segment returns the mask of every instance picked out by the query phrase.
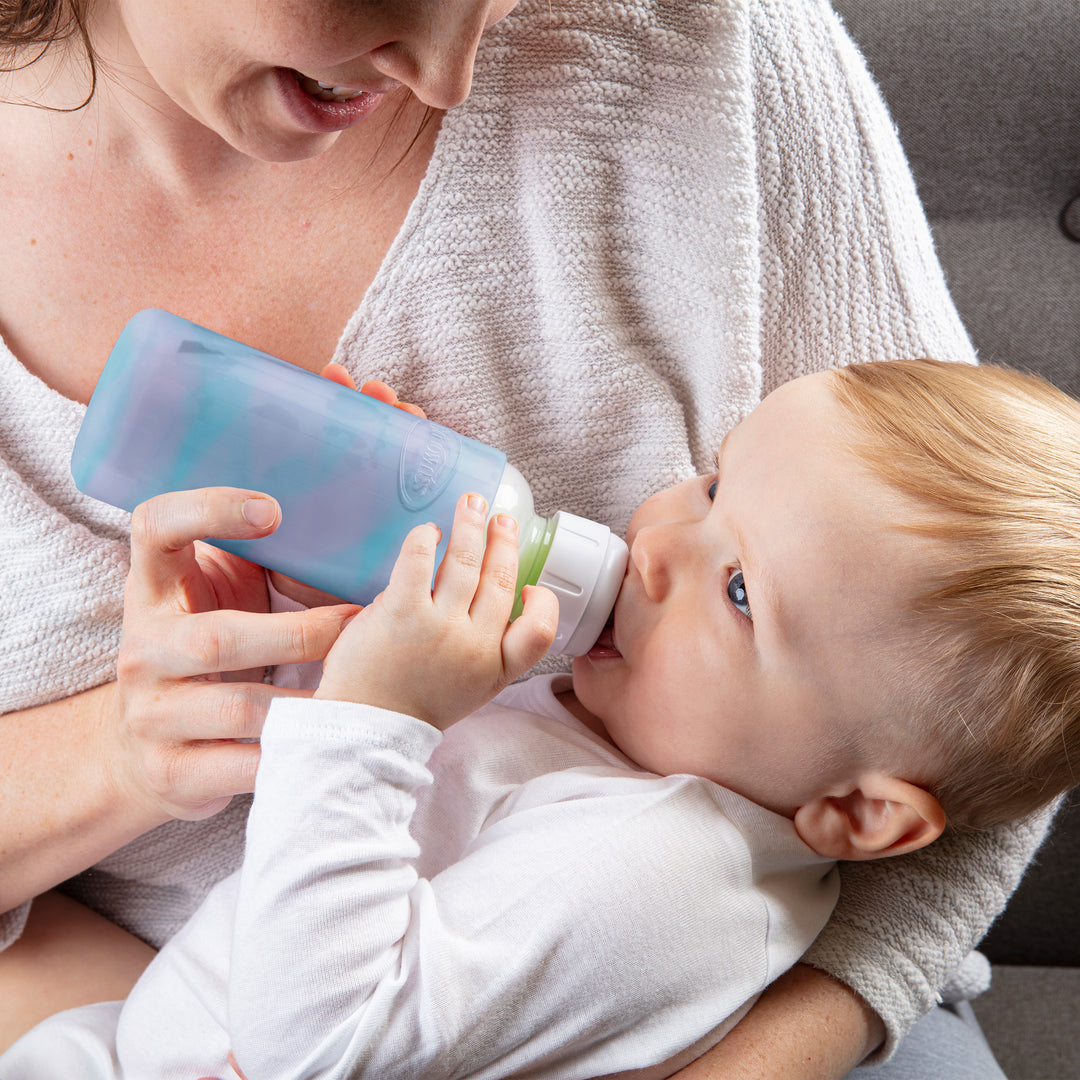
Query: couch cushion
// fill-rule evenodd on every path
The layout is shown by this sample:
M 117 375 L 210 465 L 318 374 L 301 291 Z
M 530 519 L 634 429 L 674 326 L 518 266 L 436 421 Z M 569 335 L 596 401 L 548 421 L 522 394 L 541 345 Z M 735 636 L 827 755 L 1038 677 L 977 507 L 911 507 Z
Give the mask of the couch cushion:
M 971 1004 L 995 1056 L 1009 1080 L 1069 1080 L 1080 1076 L 1080 1043 L 1076 1003 L 1080 998 L 1080 970 L 1033 967 L 996 967 L 991 989 Z
M 834 0 L 833 4 L 863 52 L 889 103 L 931 222 L 950 289 L 982 359 L 1038 371 L 1080 396 L 1080 243 L 1068 238 L 1060 221 L 1065 208 L 1080 192 L 1080 20 L 1073 5 L 1052 0 L 984 0 L 959 4 L 938 0 Z

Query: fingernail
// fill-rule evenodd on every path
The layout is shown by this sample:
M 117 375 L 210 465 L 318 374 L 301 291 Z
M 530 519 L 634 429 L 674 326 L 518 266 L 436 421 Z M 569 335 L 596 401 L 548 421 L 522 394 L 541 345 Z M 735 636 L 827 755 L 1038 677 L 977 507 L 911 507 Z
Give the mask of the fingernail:
M 518 524 L 516 520 L 508 514 L 502 513 L 495 518 L 499 527 L 504 528 L 514 533 L 518 532 Z
M 277 516 L 277 505 L 270 499 L 249 499 L 243 504 L 242 513 L 246 522 L 253 527 L 262 530 L 273 524 Z
M 467 504 L 470 509 L 478 513 L 483 513 L 486 508 L 486 501 L 480 494 L 470 494 L 467 499 Z

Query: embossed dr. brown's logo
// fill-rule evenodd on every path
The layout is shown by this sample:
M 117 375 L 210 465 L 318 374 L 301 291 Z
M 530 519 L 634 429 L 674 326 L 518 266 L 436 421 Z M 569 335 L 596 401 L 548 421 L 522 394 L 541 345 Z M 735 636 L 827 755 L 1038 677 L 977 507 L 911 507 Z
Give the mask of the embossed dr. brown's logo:
M 401 453 L 399 476 L 399 496 L 404 508 L 413 511 L 420 510 L 432 503 L 446 488 L 454 474 L 461 446 L 461 439 L 455 432 L 426 421 L 418 421 L 406 437 Z

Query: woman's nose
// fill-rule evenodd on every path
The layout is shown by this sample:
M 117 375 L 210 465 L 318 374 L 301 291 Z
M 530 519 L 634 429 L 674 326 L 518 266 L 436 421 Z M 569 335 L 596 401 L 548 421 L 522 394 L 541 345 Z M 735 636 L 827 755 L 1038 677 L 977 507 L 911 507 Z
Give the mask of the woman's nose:
M 399 39 L 381 46 L 371 53 L 371 58 L 380 73 L 407 86 L 420 101 L 431 108 L 446 110 L 464 102 L 470 92 L 477 49 L 488 21 L 488 2 L 471 2 L 454 5 L 451 18 L 424 9 L 406 34 Z

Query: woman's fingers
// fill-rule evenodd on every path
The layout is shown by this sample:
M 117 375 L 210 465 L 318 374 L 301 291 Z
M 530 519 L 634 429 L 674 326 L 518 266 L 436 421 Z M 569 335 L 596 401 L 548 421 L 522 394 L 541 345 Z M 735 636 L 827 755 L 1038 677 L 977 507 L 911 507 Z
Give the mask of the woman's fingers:
M 139 714 L 130 718 L 128 728 L 135 737 L 152 736 L 164 743 L 210 743 L 221 741 L 259 739 L 269 705 L 276 697 L 307 697 L 312 692 L 256 682 L 243 683 L 212 680 L 191 680 L 171 684 L 158 701 L 147 701 Z
M 217 813 L 237 794 L 252 791 L 259 758 L 259 744 L 254 741 L 260 734 L 267 705 L 252 685 L 201 681 L 160 686 L 156 693 L 129 702 L 121 735 L 115 750 L 106 757 L 116 787 L 132 804 L 145 806 L 149 814 L 166 818 L 198 819 Z
M 264 571 L 211 555 L 196 542 L 204 537 L 253 538 L 270 533 L 280 520 L 280 508 L 274 500 L 254 492 L 224 487 L 162 495 L 141 505 L 132 516 L 132 566 L 126 589 L 124 625 L 117 667 L 117 709 L 108 730 L 113 741 L 108 756 L 117 787 L 156 815 L 196 819 L 219 811 L 235 794 L 252 790 L 258 759 L 257 740 L 274 690 L 258 681 L 231 681 L 227 676 L 257 680 L 268 665 L 303 663 L 325 657 L 347 619 L 359 610 L 352 604 L 269 615 Z
M 426 417 L 424 411 L 418 406 L 400 401 L 395 390 L 382 380 L 371 379 L 365 382 L 360 388 L 360 392 L 375 399 L 422 418 Z M 356 389 L 356 384 L 348 370 L 338 363 L 329 363 L 319 372 L 323 377 L 351 389 Z
M 235 795 L 249 793 L 254 790 L 261 748 L 257 742 L 217 742 L 202 746 L 179 745 L 162 754 L 158 770 L 148 769 L 147 777 L 152 809 L 162 808 L 172 816 L 186 820 L 198 820 L 219 813 Z M 160 789 L 155 791 L 155 779 L 159 781 Z M 176 800 L 177 793 L 182 793 L 182 800 Z
M 206 817 L 222 809 L 234 795 L 253 791 L 259 758 L 258 741 L 270 702 L 280 696 L 310 697 L 311 691 L 284 689 L 261 684 L 238 684 L 207 681 L 177 683 L 156 703 L 148 703 L 129 719 L 128 738 L 139 744 L 137 771 L 126 768 L 121 754 L 111 761 L 119 788 L 127 790 L 133 800 L 145 802 L 152 812 L 188 819 Z
M 386 383 L 380 380 L 367 380 L 360 388 L 361 393 L 424 419 L 426 413 L 418 406 L 400 401 L 395 390 Z M 344 373 L 350 382 L 342 384 L 355 386 L 347 372 Z M 339 382 L 344 382 L 334 374 L 328 376 Z M 328 365 L 328 367 L 339 367 L 339 365 Z M 327 376 L 327 369 L 324 369 L 323 374 Z
M 122 675 L 128 679 L 138 678 L 137 666 L 143 665 L 155 672 L 157 678 L 182 679 L 281 664 L 300 664 L 324 658 L 339 634 L 344 622 L 359 611 L 356 605 L 342 604 L 301 611 L 268 614 L 229 610 L 219 610 L 193 614 L 156 625 L 157 633 L 154 645 L 148 639 L 141 644 L 129 635 L 125 636 L 121 660 Z
M 205 745 L 233 740 L 254 740 L 260 737 L 266 712 L 274 697 L 286 695 L 287 691 L 263 683 L 190 682 L 172 689 L 174 704 L 182 704 L 183 708 L 174 710 L 174 719 L 149 717 L 132 724 L 135 729 L 155 723 L 169 727 L 168 735 L 176 743 Z
M 134 511 L 132 519 L 132 560 L 129 586 L 135 589 L 143 603 L 156 603 L 171 599 L 176 593 L 177 585 L 197 571 L 194 542 L 209 537 L 237 539 L 253 539 L 270 534 L 280 522 L 280 509 L 275 500 L 259 493 L 224 487 L 162 494 L 141 504 Z
M 335 363 L 328 363 L 320 372 L 321 376 L 346 387 L 350 389 L 356 389 L 356 385 L 351 375 L 343 365 Z
M 396 391 L 386 383 L 381 380 L 370 379 L 364 382 L 360 388 L 360 392 L 386 404 L 396 405 L 398 401 Z

